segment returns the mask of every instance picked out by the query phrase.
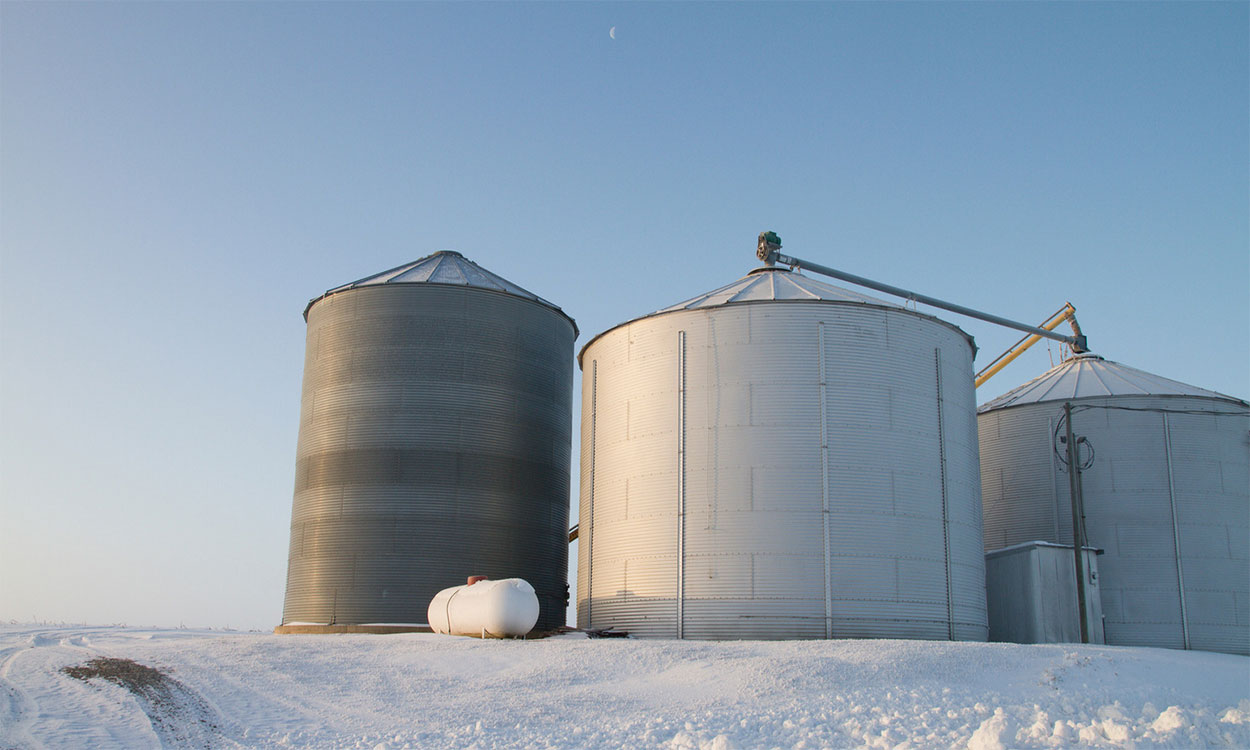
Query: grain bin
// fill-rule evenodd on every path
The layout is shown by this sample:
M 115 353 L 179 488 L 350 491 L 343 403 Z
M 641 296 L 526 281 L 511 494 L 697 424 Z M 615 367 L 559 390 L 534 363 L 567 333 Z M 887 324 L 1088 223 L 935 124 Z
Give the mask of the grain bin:
M 574 321 L 554 305 L 448 250 L 328 291 L 306 307 L 307 339 L 289 563 L 283 624 L 309 623 L 336 627 L 376 623 L 424 625 L 429 602 L 439 590 L 462 583 L 468 575 L 523 578 L 533 584 L 541 604 L 538 629 L 556 628 L 565 622 L 573 342 L 578 334 Z
M 987 634 L 972 366 L 973 342 L 962 330 L 935 318 L 778 268 L 761 268 L 717 290 L 615 327 L 594 338 L 579 354 L 583 384 L 578 593 L 578 626 L 622 629 L 641 636 L 712 639 L 769 638 L 890 637 L 986 640 Z
M 1088 353 L 1070 358 L 1039 377 L 983 405 L 978 416 L 984 499 L 985 550 L 993 550 L 1033 540 L 1072 544 L 1071 502 L 1064 447 L 1057 442 L 1067 429 L 1061 422 L 1066 401 L 1072 404 L 1072 429 L 1080 442 L 1081 482 L 1088 545 L 1105 550 L 1098 561 L 1106 643 L 1116 645 L 1188 648 L 1246 654 L 1250 648 L 1250 552 L 1250 450 L 1247 443 L 1250 409 L 1245 401 L 1157 376 Z

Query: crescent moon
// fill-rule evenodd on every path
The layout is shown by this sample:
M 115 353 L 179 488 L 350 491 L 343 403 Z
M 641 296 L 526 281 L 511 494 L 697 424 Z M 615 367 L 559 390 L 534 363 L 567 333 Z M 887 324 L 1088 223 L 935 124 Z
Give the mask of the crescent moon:
M 610 28 L 609 34 L 610 38 L 615 39 L 615 26 L 614 26 Z

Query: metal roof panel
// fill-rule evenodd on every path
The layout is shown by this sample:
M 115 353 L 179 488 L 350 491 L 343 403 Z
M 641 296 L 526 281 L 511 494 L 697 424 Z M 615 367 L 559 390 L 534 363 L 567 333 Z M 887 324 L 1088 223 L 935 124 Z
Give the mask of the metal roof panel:
M 682 310 L 702 309 L 743 302 L 790 300 L 805 300 L 861 303 L 889 307 L 902 307 L 896 304 L 823 282 L 782 268 L 771 267 L 758 269 L 741 278 L 712 291 L 656 311 L 660 313 Z
M 423 283 L 470 287 L 500 292 L 530 300 L 551 308 L 565 315 L 560 307 L 509 281 L 483 268 L 456 251 L 442 250 L 411 262 L 331 289 L 310 301 L 304 311 L 305 318 L 313 304 L 329 295 L 356 288 L 389 284 L 419 284 Z
M 1024 404 L 1098 397 L 1131 396 L 1192 396 L 1225 400 L 1245 405 L 1247 401 L 1159 376 L 1087 353 L 1078 355 L 1068 359 L 1039 376 L 982 405 L 979 412 Z

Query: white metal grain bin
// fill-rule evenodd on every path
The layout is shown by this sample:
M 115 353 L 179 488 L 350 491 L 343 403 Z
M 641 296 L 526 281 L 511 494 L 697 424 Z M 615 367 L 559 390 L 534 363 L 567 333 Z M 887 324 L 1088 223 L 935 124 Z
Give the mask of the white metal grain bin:
M 1099 559 L 1106 643 L 1116 645 L 1189 648 L 1247 654 L 1250 650 L 1250 496 L 1250 409 L 1245 401 L 1184 384 L 1087 354 L 1071 358 L 1041 376 L 983 405 L 978 416 L 987 551 L 1035 539 L 1067 544 L 1072 542 L 1070 483 L 1057 448 L 1064 402 L 1073 402 L 1073 432 L 1087 441 L 1082 447 L 1082 462 L 1093 461 L 1081 474 L 1088 544 L 1106 551 Z
M 873 637 L 986 640 L 987 635 L 971 337 L 941 320 L 781 269 L 762 268 L 720 289 L 612 328 L 593 339 L 579 355 L 583 376 L 578 626 L 625 629 L 636 635 L 703 639 Z

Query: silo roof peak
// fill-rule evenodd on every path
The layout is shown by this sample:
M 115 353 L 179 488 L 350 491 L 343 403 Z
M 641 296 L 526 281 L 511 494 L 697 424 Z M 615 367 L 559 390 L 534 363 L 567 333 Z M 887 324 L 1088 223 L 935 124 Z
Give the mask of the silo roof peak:
M 799 272 L 780 267 L 760 267 L 751 270 L 744 276 L 721 287 L 687 300 L 626 321 L 610 328 L 593 337 L 582 348 L 578 355 L 579 364 L 586 350 L 599 338 L 622 326 L 657 316 L 688 311 L 712 311 L 722 307 L 742 304 L 782 302 L 786 303 L 805 302 L 845 304 L 895 311 L 933 321 L 956 330 L 964 337 L 975 353 L 975 343 L 971 336 L 954 324 L 904 305 L 900 305 L 811 278 Z
M 805 276 L 800 273 L 777 267 L 760 267 L 752 270 L 745 276 L 721 287 L 685 301 L 660 309 L 657 313 L 702 309 L 743 302 L 774 301 L 821 301 L 866 304 L 885 307 L 898 308 L 902 306 Z
M 1041 375 L 982 405 L 977 412 L 983 412 L 1005 407 L 1044 402 L 1055 402 L 1087 398 L 1124 396 L 1184 396 L 1217 399 L 1243 405 L 1248 403 L 1234 397 L 1183 383 L 1112 361 L 1091 353 L 1082 353 L 1065 360 Z
M 416 260 L 357 280 L 328 290 L 322 295 L 311 300 L 304 310 L 305 319 L 312 304 L 333 294 L 357 288 L 390 284 L 431 284 L 470 287 L 500 292 L 530 300 L 551 308 L 564 314 L 560 307 L 473 262 L 459 252 L 452 250 L 440 250 Z

